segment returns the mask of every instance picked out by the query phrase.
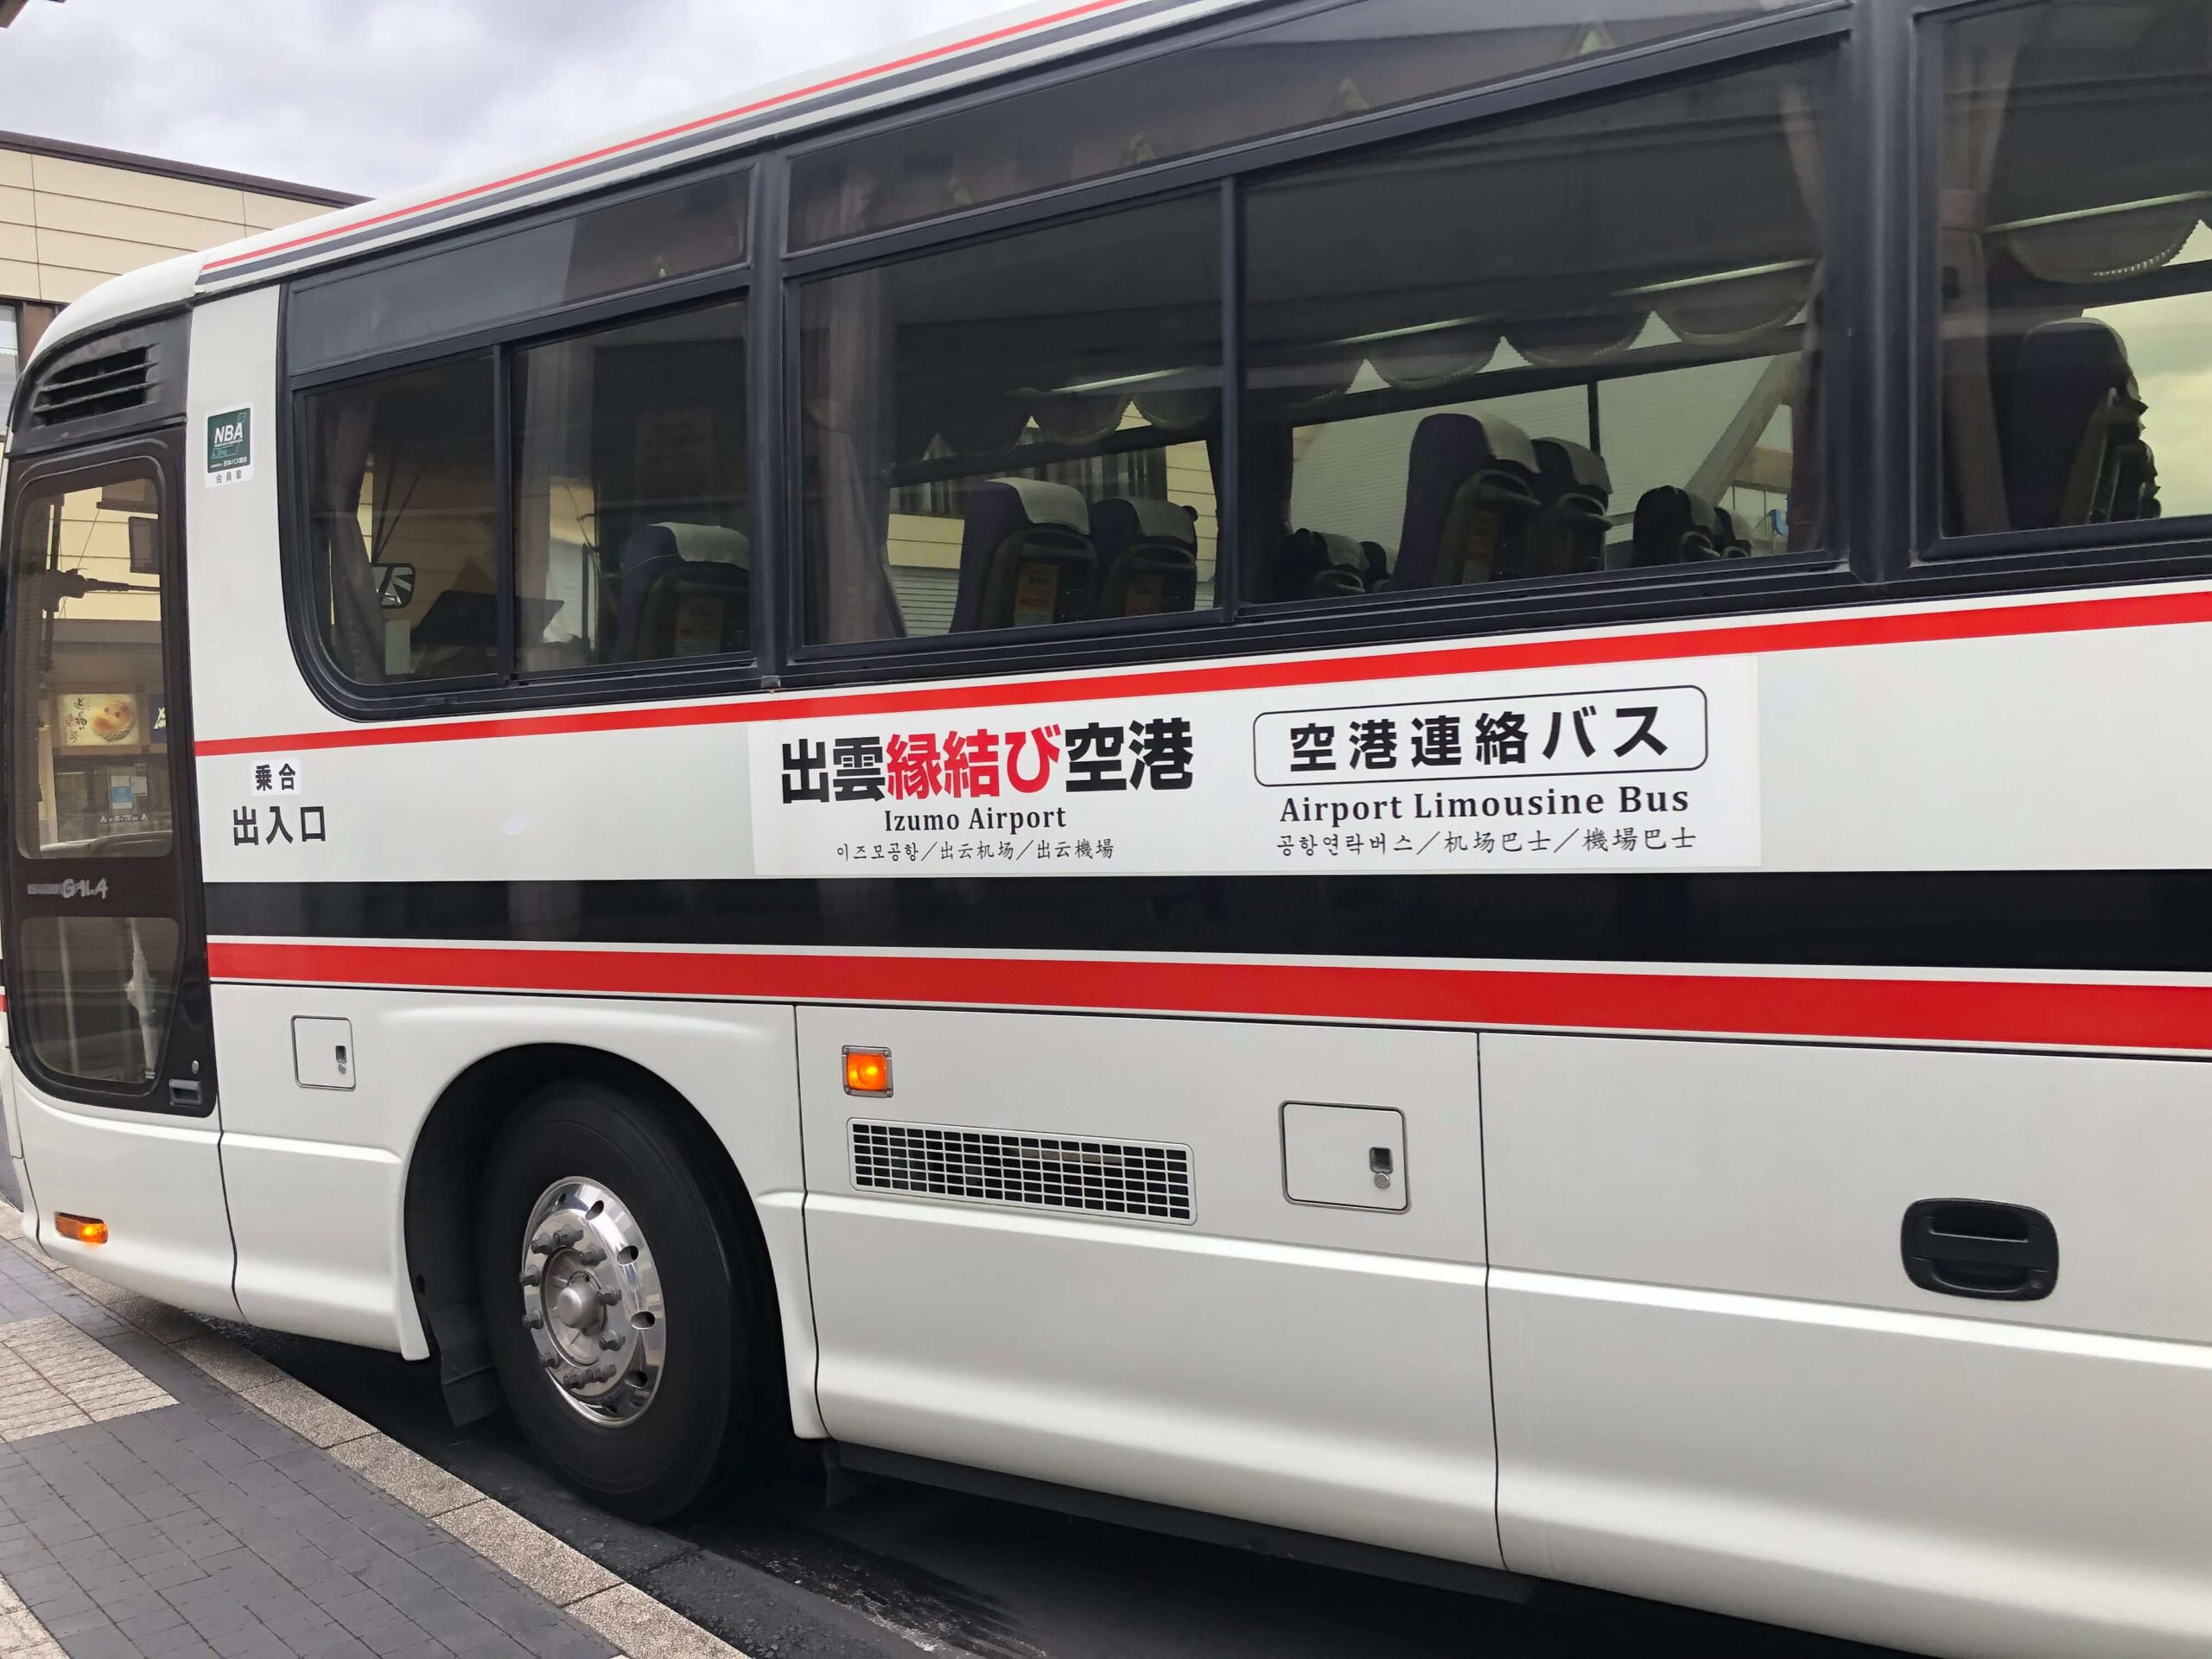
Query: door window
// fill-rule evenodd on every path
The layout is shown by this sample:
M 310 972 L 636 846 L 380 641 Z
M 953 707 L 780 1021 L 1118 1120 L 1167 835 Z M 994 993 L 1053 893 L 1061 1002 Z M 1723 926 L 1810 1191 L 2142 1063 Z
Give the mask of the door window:
M 164 525 L 159 475 L 149 464 L 135 463 L 30 489 L 19 501 L 12 557 L 14 812 L 24 899 L 32 910 L 16 942 L 17 1027 L 45 1071 L 78 1080 L 141 1088 L 158 1077 L 179 968 L 181 933 L 164 863 L 176 839 L 162 615 Z

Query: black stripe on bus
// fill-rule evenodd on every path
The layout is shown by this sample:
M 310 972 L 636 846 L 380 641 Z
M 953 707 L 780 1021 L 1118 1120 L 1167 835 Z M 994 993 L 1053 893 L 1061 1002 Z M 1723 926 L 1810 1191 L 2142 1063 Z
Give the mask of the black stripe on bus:
M 1174 876 L 265 883 L 211 882 L 206 891 L 209 931 L 219 937 L 1249 955 L 2212 973 L 2212 871 L 1935 873 Z

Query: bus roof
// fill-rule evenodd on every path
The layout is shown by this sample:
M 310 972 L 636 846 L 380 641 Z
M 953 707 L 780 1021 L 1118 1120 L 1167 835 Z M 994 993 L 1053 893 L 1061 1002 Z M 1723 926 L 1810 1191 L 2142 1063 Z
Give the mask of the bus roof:
M 674 116 L 650 121 L 513 166 L 368 201 L 247 238 L 143 268 L 96 287 L 61 313 L 41 341 L 37 357 L 105 323 L 231 288 L 255 285 L 340 258 L 406 242 L 699 159 L 791 137 L 855 115 L 891 110 L 967 84 L 1213 14 L 1266 4 L 1268 0 L 1044 0 L 845 62 L 818 68 Z

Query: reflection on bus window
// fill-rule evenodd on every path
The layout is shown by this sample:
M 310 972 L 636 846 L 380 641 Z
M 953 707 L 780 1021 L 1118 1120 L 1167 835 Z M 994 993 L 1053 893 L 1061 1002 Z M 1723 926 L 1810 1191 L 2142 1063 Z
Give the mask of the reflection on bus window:
M 744 652 L 749 647 L 751 569 L 747 489 L 745 311 L 741 302 L 636 323 L 532 348 L 516 356 L 519 451 L 516 537 L 518 668 L 526 674 L 600 664 Z
M 498 594 L 492 359 L 481 354 L 315 393 L 306 399 L 309 477 L 308 517 L 316 615 L 334 663 L 348 679 L 365 685 L 490 675 L 497 668 Z
M 16 732 L 14 802 L 19 844 L 31 856 L 158 856 L 168 851 L 173 825 L 162 622 L 161 516 L 157 481 L 152 472 L 133 470 L 72 490 L 29 494 L 20 505 L 14 550 L 16 676 L 10 715 Z
M 2212 0 L 2047 0 L 1960 20 L 1944 29 L 1942 223 L 1944 528 L 1951 534 L 1977 534 L 2212 512 Z
M 149 1083 L 159 1076 L 179 966 L 180 929 L 173 917 L 85 916 L 27 918 L 22 925 L 16 1014 L 41 1065 L 52 1074 L 86 1081 L 132 1085 Z
M 1717 561 L 1821 545 L 1817 418 L 1824 67 L 1815 63 L 1737 74 L 1577 113 L 1333 163 L 1254 188 L 1248 198 L 1247 373 L 1241 534 L 1255 601 L 1325 599 Z
M 795 245 L 803 247 L 1087 180 L 1103 178 L 1271 135 L 1318 126 L 1445 93 L 1633 48 L 1780 9 L 1788 0 L 1598 0 L 1567 10 L 1518 0 L 1357 0 L 1258 25 L 1220 39 L 802 155 L 792 164 Z
M 1213 607 L 1215 478 L 1220 406 L 1218 200 L 1209 195 L 1162 203 L 828 279 L 801 290 L 806 640 L 823 644 L 1173 614 Z

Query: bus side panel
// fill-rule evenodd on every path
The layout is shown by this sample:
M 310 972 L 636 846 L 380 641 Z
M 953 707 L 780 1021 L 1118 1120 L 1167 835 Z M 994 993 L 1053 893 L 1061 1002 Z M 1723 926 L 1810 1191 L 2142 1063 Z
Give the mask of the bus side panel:
M 802 1187 L 791 1010 L 785 1006 L 714 1005 L 230 984 L 215 993 L 227 1093 L 224 1163 L 238 1248 L 238 1303 L 253 1323 L 420 1355 L 426 1351 L 404 1264 L 403 1204 L 407 1165 L 429 1110 L 454 1079 L 483 1058 L 521 1046 L 555 1044 L 588 1048 L 629 1060 L 662 1080 L 696 1109 L 728 1149 L 759 1211 L 777 1282 L 798 1428 L 806 1433 L 815 1422 L 810 1389 L 812 1344 L 799 1202 Z M 315 1054 L 295 1049 L 295 1019 L 345 1020 L 352 1036 L 351 1088 L 311 1087 Z
M 111 1282 L 194 1312 L 226 1319 L 239 1315 L 232 1290 L 232 1246 L 219 1166 L 217 1122 L 140 1113 L 93 1112 L 50 1099 L 17 1073 L 14 1080 L 19 1125 L 41 1211 L 26 1210 L 26 1229 L 53 1255 Z M 58 1211 L 109 1219 L 112 1230 L 107 1242 L 94 1247 L 61 1237 L 39 1224 Z
M 811 1192 L 807 1210 L 826 1426 L 842 1440 L 1014 1474 L 1494 1566 L 1497 1559 L 1484 1324 L 1479 1116 L 1471 1035 L 1116 1018 L 803 1007 L 799 1020 Z M 1188 1149 L 1191 1215 L 1187 1223 L 861 1186 L 855 1179 L 854 1124 L 938 1127 L 1068 1139 L 1113 1167 L 1132 1146 Z M 1403 1154 L 1387 1190 L 1373 1186 L 1367 1137 L 1395 1130 L 1358 1116 L 1341 1166 L 1342 1198 L 1406 1203 L 1402 1210 L 1289 1203 L 1283 1154 L 1286 1102 L 1363 1106 L 1403 1116 Z M 871 1100 L 843 1092 L 841 1050 L 851 1045 L 889 1048 L 893 1095 Z M 947 1184 L 983 1181 L 1004 1143 L 972 1140 L 947 1147 Z
M 2007 1654 L 2202 1652 L 2212 1630 L 2212 1275 L 2204 1271 L 2212 1211 L 2212 1081 L 2199 1064 L 2072 1057 L 1490 1034 L 1483 1039 L 1503 1546 L 1513 1568 L 1947 1652 Z M 2061 1268 L 2054 1293 L 2037 1301 L 1977 1301 L 1921 1289 L 1907 1277 L 1900 1243 L 1906 1207 L 1935 1198 L 1986 1199 L 2039 1209 L 2056 1227 Z

